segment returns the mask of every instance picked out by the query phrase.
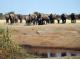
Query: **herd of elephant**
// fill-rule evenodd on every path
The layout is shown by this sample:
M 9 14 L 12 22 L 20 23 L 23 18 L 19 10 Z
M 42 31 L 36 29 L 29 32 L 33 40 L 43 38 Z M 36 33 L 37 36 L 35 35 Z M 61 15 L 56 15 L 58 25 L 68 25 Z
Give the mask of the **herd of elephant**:
M 53 14 L 55 15 L 51 14 L 44 14 L 38 13 L 35 13 L 27 15 L 15 14 L 7 14 L 5 15 L 6 23 L 10 23 L 11 24 L 19 22 L 18 21 L 19 19 L 21 24 L 23 19 L 24 19 L 26 24 L 29 25 L 33 24 L 34 25 L 42 25 L 50 23 L 50 24 L 55 23 L 55 20 L 57 20 L 57 23 L 60 23 L 60 20 L 62 20 L 62 24 L 66 23 L 66 20 L 69 18 L 71 21 L 71 23 L 76 23 L 76 15 L 73 13 L 72 13 L 68 16 L 64 14 L 60 15 Z

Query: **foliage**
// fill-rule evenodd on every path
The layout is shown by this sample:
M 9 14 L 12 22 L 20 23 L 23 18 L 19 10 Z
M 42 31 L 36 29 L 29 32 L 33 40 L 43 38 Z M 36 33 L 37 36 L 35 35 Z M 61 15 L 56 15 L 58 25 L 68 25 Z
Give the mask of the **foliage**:
M 9 29 L 7 27 L 7 30 L 3 29 L 0 29 L 0 51 L 2 51 L 0 54 L 0 58 L 5 59 L 21 59 L 19 58 L 23 59 L 27 56 L 26 55 L 20 46 L 10 39 Z
M 33 55 L 26 52 L 25 51 L 22 47 L 14 42 L 11 38 L 11 36 L 8 28 L 6 29 L 0 27 L 0 59 L 19 59 L 32 58 L 39 57 L 34 55 Z
M 7 13 L 9 14 L 14 14 L 16 12 L 12 11 L 10 12 Z
M 0 19 L 3 19 L 3 13 L 0 13 Z

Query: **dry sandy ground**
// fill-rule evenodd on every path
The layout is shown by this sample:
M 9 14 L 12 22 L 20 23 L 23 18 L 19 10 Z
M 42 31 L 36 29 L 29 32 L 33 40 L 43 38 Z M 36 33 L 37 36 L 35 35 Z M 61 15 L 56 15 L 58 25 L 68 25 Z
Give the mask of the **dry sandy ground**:
M 25 25 L 24 21 L 22 24 L 19 23 L 11 25 L 6 24 L 5 21 L 1 20 L 0 21 L 1 26 L 5 26 L 4 27 L 8 26 L 12 35 L 12 39 L 14 39 L 14 41 L 20 44 L 25 44 L 35 46 L 44 46 L 49 47 L 47 46 L 52 47 L 60 47 L 75 48 L 80 48 L 80 21 L 76 21 L 78 22 L 75 24 L 71 24 L 70 21 L 67 21 L 67 24 L 51 24 L 43 25 L 37 26 L 39 25 L 33 26 L 25 26 Z

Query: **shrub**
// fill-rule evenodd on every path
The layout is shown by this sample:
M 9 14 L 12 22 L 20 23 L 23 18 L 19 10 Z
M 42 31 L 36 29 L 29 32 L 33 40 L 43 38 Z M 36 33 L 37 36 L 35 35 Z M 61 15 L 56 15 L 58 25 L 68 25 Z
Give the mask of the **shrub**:
M 23 50 L 20 46 L 10 39 L 9 29 L 8 28 L 6 29 L 0 28 L 0 51 L 2 51 L 2 53 L 0 53 L 0 59 L 2 58 L 3 59 L 23 59 L 27 56 L 26 55 Z

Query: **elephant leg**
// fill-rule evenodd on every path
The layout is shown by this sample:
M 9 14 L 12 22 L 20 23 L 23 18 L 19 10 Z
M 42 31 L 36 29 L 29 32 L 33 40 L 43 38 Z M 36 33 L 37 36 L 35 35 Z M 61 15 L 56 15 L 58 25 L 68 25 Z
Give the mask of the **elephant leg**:
M 75 18 L 75 22 L 76 24 L 76 20 Z
M 76 20 L 74 18 L 74 23 L 76 23 Z
M 20 23 L 22 23 L 22 19 L 20 19 Z
M 38 19 L 34 22 L 36 22 L 36 25 L 38 25 Z
M 47 19 L 49 25 L 50 22 L 49 19 Z
M 9 19 L 6 19 L 6 23 L 9 23 Z
M 63 20 L 63 23 L 65 23 L 65 20 Z
M 39 24 L 38 23 L 37 18 L 35 21 L 35 25 Z
M 66 23 L 66 20 L 64 18 L 63 23 Z
M 53 23 L 55 23 L 55 20 L 53 18 Z
M 45 22 L 42 18 L 41 21 L 40 19 L 41 25 L 45 24 Z
M 15 21 L 13 18 L 12 20 L 13 24 Z
M 31 25 L 31 21 L 29 19 L 28 24 L 29 25 Z
M 41 25 L 42 23 L 42 21 L 40 20 L 38 20 L 38 25 Z
M 15 23 L 14 22 L 14 19 L 10 19 L 11 24 Z
M 46 18 L 46 24 L 50 23 L 49 22 L 48 18 L 47 20 Z
M 51 22 L 49 23 L 51 23 L 55 22 L 51 19 Z
M 71 22 L 72 23 L 73 23 L 72 19 Z
M 15 23 L 18 23 L 18 19 L 15 19 Z
M 34 26 L 36 24 L 36 20 L 34 20 L 32 22 Z
M 66 20 L 64 20 L 64 23 L 66 23 Z
M 74 20 L 71 20 L 71 23 L 74 23 Z
M 63 25 L 64 21 L 62 18 L 62 23 Z
M 50 22 L 51 24 L 51 19 Z
M 38 21 L 38 26 L 40 23 L 38 19 Z
M 11 18 L 10 20 L 10 24 L 12 24 L 13 23 Z
M 57 21 L 59 25 L 60 21 L 60 20 L 58 19 Z
M 29 25 L 29 23 L 30 22 L 26 21 L 26 25 Z
M 26 21 L 26 25 L 28 25 L 28 21 Z

